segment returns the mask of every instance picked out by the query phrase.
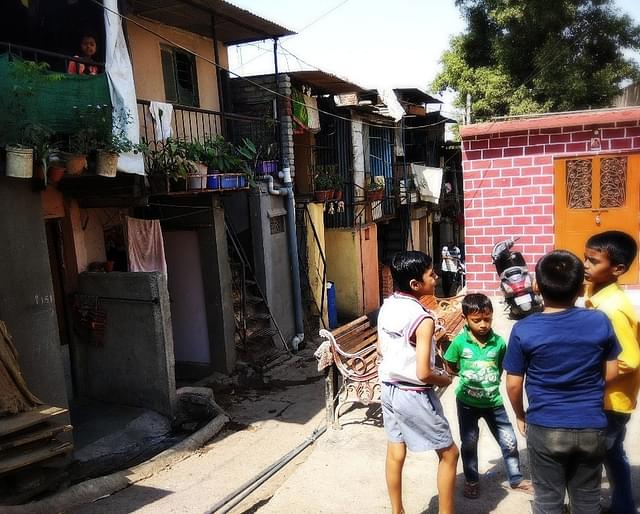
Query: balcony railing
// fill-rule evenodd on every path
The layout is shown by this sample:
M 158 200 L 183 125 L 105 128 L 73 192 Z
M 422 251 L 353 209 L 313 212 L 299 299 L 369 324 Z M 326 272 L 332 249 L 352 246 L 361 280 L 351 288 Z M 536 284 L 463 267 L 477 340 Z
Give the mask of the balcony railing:
M 100 73 L 104 72 L 105 64 L 101 62 L 88 61 L 84 59 L 47 50 L 18 45 L 8 42 L 0 41 L 0 53 L 8 52 L 12 55 L 18 56 L 22 59 L 39 63 L 46 62 L 52 71 L 67 72 L 69 63 L 71 61 L 82 64 L 89 65 L 96 67 Z
M 189 141 L 202 141 L 217 135 L 222 135 L 226 139 L 235 143 L 240 143 L 243 138 L 248 138 L 257 144 L 275 142 L 276 138 L 277 123 L 270 119 L 223 112 L 173 104 L 173 113 L 171 119 L 171 136 L 176 139 L 181 139 Z M 141 137 L 149 143 L 155 142 L 167 136 L 159 129 L 158 122 L 152 115 L 150 110 L 151 104 L 150 100 L 138 99 L 138 111 Z

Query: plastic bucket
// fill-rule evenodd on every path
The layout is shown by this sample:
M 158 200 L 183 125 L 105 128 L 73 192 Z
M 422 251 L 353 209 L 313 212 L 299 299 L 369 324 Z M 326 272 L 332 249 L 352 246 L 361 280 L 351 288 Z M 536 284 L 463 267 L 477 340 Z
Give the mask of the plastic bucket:
M 329 328 L 332 329 L 338 327 L 337 310 L 337 305 L 336 290 L 334 282 L 329 281 L 326 286 L 327 294 L 327 305 Z
M 23 178 L 31 178 L 33 175 L 33 149 L 20 148 L 14 147 L 6 147 L 6 175 L 10 177 Z

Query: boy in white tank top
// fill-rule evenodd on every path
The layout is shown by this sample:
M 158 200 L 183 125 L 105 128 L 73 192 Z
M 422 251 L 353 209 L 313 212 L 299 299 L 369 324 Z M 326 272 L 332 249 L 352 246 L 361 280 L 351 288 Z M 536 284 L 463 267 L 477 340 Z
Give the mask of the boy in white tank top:
M 444 371 L 435 367 L 435 341 L 433 336 L 435 328 L 435 315 L 422 307 L 417 298 L 433 293 L 437 277 L 434 271 L 431 257 L 421 252 L 409 251 L 396 254 L 391 265 L 391 272 L 394 282 L 395 293 L 385 300 L 378 317 L 378 352 L 380 356 L 379 373 L 384 424 L 388 439 L 386 463 L 386 478 L 393 514 L 404 513 L 401 489 L 402 471 L 407 449 L 416 452 L 436 450 L 439 460 L 437 483 L 438 481 L 439 514 L 451 514 L 455 513 L 454 494 L 458 450 L 453 441 L 447 420 L 444 416 L 441 404 L 433 389 L 434 385 L 445 386 L 451 384 L 451 377 Z

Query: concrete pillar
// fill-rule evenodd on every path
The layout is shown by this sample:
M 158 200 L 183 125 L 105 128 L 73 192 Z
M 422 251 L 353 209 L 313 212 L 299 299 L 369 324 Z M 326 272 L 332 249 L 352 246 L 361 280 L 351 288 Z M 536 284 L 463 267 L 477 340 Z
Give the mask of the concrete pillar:
M 225 228 L 224 209 L 218 197 L 213 197 L 212 204 L 211 227 L 198 229 L 205 297 L 205 304 L 210 344 L 210 352 L 213 369 L 220 372 L 227 373 L 231 372 L 235 366 L 236 356 L 234 335 L 235 331 L 232 290 L 233 286 Z
M 3 214 L 0 218 L 0 261 L 2 268 L 0 275 L 0 319 L 5 321 L 19 353 L 19 362 L 25 379 L 32 392 L 47 404 L 67 408 L 67 399 L 49 258 L 40 195 L 31 191 L 31 180 L 26 180 L 0 177 L 0 202 Z
M 251 191 L 249 200 L 254 259 L 254 268 L 257 279 L 266 296 L 273 315 L 287 341 L 291 339 L 295 334 L 294 310 L 292 297 L 291 270 L 287 244 L 285 198 L 268 194 L 265 185 L 260 183 L 258 191 Z

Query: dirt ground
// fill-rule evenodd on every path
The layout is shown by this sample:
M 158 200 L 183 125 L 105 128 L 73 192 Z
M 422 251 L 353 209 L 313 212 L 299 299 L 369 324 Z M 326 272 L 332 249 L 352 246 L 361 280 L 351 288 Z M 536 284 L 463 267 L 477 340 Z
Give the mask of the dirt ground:
M 322 375 L 317 372 L 311 346 L 269 374 L 271 382 L 268 389 L 232 392 L 226 399 L 232 422 L 219 436 L 189 458 L 150 478 L 112 496 L 71 511 L 75 514 L 122 513 L 209 513 L 213 505 L 304 441 L 315 429 L 324 425 L 324 385 Z M 342 415 L 342 430 L 329 430 L 284 468 L 229 512 L 236 513 L 329 513 L 360 512 L 381 513 L 390 512 L 384 478 L 385 438 L 379 407 L 355 408 Z M 458 466 L 457 513 L 531 513 L 531 496 L 508 489 L 499 449 L 487 428 L 482 426 L 479 448 L 481 479 L 481 497 L 476 500 L 464 499 L 461 494 L 463 479 L 461 462 Z M 406 513 L 437 513 L 436 456 L 432 453 L 409 454 L 405 466 L 404 485 Z M 631 461 L 636 499 L 640 503 L 640 421 L 633 415 L 627 436 L 627 450 Z M 459 442 L 453 387 L 449 387 L 442 399 L 445 411 L 450 421 L 455 440 Z M 503 315 L 501 306 L 496 303 L 495 330 L 506 338 L 513 323 Z M 518 439 L 524 472 L 528 476 L 528 456 L 524 438 Z M 603 504 L 608 503 L 608 487 L 605 480 L 603 486 Z

